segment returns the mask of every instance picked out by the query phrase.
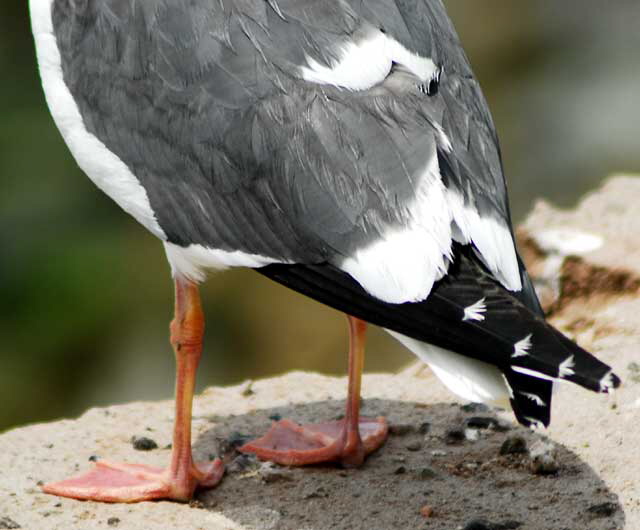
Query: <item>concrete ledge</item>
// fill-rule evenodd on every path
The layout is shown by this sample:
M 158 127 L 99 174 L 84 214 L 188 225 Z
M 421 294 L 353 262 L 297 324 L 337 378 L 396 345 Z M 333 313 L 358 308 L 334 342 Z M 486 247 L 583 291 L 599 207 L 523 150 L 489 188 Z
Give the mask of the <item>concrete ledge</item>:
M 322 530 L 330 528 L 375 529 L 405 528 L 454 529 L 482 520 L 507 528 L 544 529 L 640 529 L 640 428 L 640 372 L 638 350 L 640 343 L 640 304 L 635 279 L 640 276 L 640 179 L 622 178 L 609 181 L 602 190 L 591 195 L 573 212 L 562 212 L 544 204 L 537 206 L 521 233 L 537 281 L 546 292 L 555 323 L 611 365 L 623 379 L 623 387 L 612 397 L 596 395 L 570 385 L 560 385 L 554 399 L 552 427 L 544 433 L 535 433 L 516 427 L 509 412 L 464 407 L 424 368 L 415 366 L 399 374 L 367 375 L 364 379 L 364 414 L 385 414 L 394 428 L 387 444 L 359 470 L 344 470 L 326 465 L 298 470 L 268 466 L 238 456 L 233 445 L 241 438 L 262 433 L 274 416 L 289 416 L 299 421 L 333 418 L 342 413 L 347 380 L 302 372 L 226 388 L 209 388 L 195 400 L 193 432 L 197 459 L 219 454 L 228 461 L 228 473 L 219 488 L 201 493 L 191 505 L 164 502 L 118 505 L 80 502 L 43 495 L 37 483 L 61 478 L 89 466 L 92 456 L 165 466 L 168 461 L 173 409 L 171 401 L 129 404 L 89 410 L 81 418 L 19 428 L 0 435 L 0 528 L 57 529 L 123 528 L 128 529 L 293 529 Z M 560 244 L 569 237 L 561 234 L 557 248 L 545 232 L 562 229 L 594 235 L 601 241 L 596 249 L 580 238 L 588 250 Z M 576 277 L 567 273 L 566 264 L 577 261 L 584 270 L 599 270 L 606 279 L 598 283 L 586 279 L 581 289 L 565 288 Z M 532 453 L 551 458 L 558 471 L 550 474 L 536 474 Z M 133 449 L 132 436 L 153 438 L 159 449 L 144 452 Z M 506 440 L 516 447 L 524 441 L 529 451 L 515 454 L 499 454 Z M 468 428 L 470 418 L 479 416 L 488 428 Z M 616 283 L 619 274 L 627 275 L 628 283 Z

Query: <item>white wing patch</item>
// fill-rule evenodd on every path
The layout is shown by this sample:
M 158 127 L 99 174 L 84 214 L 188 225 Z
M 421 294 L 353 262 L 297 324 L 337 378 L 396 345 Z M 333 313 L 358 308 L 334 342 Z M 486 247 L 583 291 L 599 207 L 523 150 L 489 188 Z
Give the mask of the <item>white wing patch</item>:
M 307 81 L 322 84 L 332 85 L 351 90 L 366 90 L 382 82 L 390 73 L 393 63 L 401 64 L 421 81 L 425 82 L 430 79 L 438 72 L 438 68 L 432 60 L 409 51 L 396 40 L 377 30 L 373 30 L 364 38 L 357 41 L 349 41 L 340 47 L 337 54 L 340 58 L 333 64 L 327 67 L 307 55 L 307 66 L 301 66 L 302 77 Z
M 505 288 L 512 291 L 518 291 L 522 289 L 520 273 L 514 244 L 511 233 L 506 224 L 492 218 L 482 218 L 475 208 L 465 204 L 460 194 L 452 190 L 447 190 L 447 197 L 451 210 L 451 214 L 458 230 L 455 236 L 459 243 L 466 244 L 473 242 L 477 248 L 484 263 Z
M 574 356 L 572 355 L 564 361 L 559 365 L 558 377 L 563 378 L 576 374 L 573 368 L 575 367 Z
M 487 310 L 485 302 L 485 298 L 480 299 L 480 300 L 464 309 L 464 314 L 463 321 L 477 321 L 481 322 L 485 320 L 484 314 Z
M 445 275 L 450 261 L 451 245 L 451 231 L 450 214 L 445 197 L 445 189 L 439 176 L 435 154 L 421 177 L 416 195 L 412 203 L 406 206 L 409 218 L 404 226 L 388 228 L 379 239 L 367 246 L 357 250 L 337 265 L 362 285 L 364 289 L 377 298 L 389 303 L 417 302 L 426 298 L 429 294 L 434 283 Z
M 514 351 L 512 354 L 512 358 L 522 357 L 528 355 L 532 345 L 532 341 L 531 340 L 532 334 L 529 334 L 523 339 L 515 343 L 514 347 Z

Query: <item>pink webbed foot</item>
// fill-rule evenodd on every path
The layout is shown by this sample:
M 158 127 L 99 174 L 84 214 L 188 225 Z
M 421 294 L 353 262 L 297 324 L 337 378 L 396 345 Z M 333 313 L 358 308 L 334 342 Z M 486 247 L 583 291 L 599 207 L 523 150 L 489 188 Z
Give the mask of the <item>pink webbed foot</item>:
M 253 453 L 261 459 L 284 465 L 299 466 L 329 462 L 340 462 L 347 467 L 356 467 L 361 465 L 367 455 L 380 447 L 386 439 L 388 432 L 388 426 L 384 417 L 368 418 L 359 418 L 359 438 L 355 432 L 352 436 L 346 428 L 344 420 L 306 425 L 302 426 L 292 421 L 285 419 L 274 423 L 265 435 L 242 446 L 238 450 L 244 453 Z
M 196 488 L 211 488 L 220 481 L 224 473 L 224 466 L 220 458 L 210 462 L 193 465 L 187 476 L 171 476 L 169 470 L 143 465 L 99 461 L 94 468 L 84 474 L 61 481 L 45 484 L 42 488 L 45 493 L 82 500 L 90 500 L 106 502 L 122 502 L 127 503 L 165 499 L 188 502 Z

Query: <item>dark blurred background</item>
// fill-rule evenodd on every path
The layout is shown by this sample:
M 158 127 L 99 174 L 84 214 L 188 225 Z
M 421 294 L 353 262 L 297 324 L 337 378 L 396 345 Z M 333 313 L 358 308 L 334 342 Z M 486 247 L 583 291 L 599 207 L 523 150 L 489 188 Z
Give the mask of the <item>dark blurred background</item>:
M 25 423 L 78 414 L 88 407 L 138 399 L 169 398 L 173 390 L 173 355 L 166 339 L 172 311 L 172 285 L 161 245 L 96 188 L 75 166 L 48 114 L 40 88 L 25 0 L 2 0 L 0 8 L 0 430 Z M 568 207 L 610 173 L 640 170 L 640 3 L 636 0 L 483 0 L 448 0 L 447 5 L 489 101 L 500 134 L 515 220 L 522 219 L 537 196 Z M 232 271 L 212 277 L 202 290 L 208 330 L 199 385 L 229 384 L 295 369 L 310 369 L 332 374 L 345 372 L 347 337 L 344 316 L 291 293 L 249 271 Z M 379 330 L 371 330 L 367 370 L 395 370 L 412 358 Z

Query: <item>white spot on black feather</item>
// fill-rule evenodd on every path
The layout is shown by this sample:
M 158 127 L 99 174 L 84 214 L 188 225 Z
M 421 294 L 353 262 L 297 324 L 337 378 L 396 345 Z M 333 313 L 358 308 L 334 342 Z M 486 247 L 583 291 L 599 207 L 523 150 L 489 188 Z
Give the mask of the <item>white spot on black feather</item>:
M 521 391 L 518 393 L 531 400 L 541 407 L 545 407 L 546 405 L 545 401 L 542 400 L 537 394 Z
M 476 321 L 481 322 L 485 320 L 484 314 L 487 310 L 484 297 L 473 304 L 469 306 L 464 309 L 464 314 L 463 321 Z
M 528 355 L 532 345 L 531 339 L 532 335 L 531 333 L 521 340 L 515 343 L 514 350 L 511 357 L 515 358 L 520 357 Z
M 569 357 L 559 365 L 558 372 L 558 377 L 565 378 L 574 375 L 575 371 L 572 369 L 575 367 L 574 356 L 572 355 Z

